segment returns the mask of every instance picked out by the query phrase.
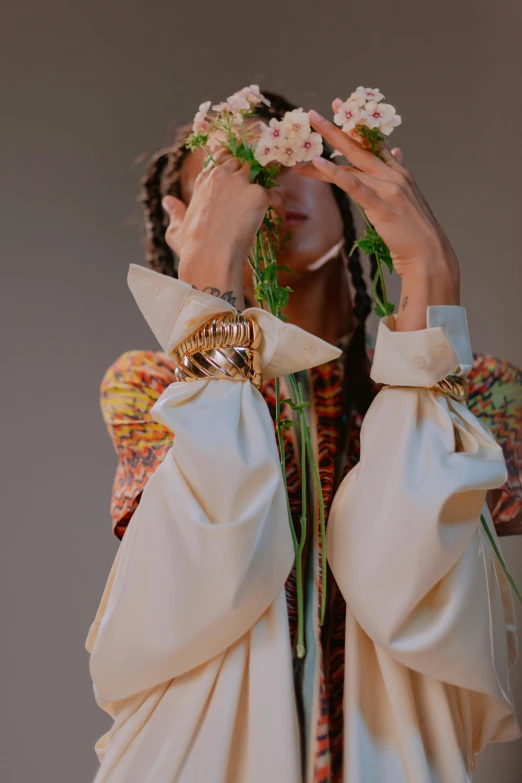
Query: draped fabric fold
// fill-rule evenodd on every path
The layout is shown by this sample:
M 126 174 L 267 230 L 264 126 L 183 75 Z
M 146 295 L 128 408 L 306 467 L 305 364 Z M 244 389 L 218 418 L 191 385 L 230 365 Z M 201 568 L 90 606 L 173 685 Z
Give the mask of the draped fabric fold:
M 152 407 L 151 416 L 174 433 L 173 446 L 148 481 L 119 548 L 86 643 L 97 704 L 114 718 L 112 727 L 96 744 L 100 767 L 94 783 L 303 783 L 285 589 L 294 557 L 279 458 L 271 416 L 260 392 L 249 382 L 225 379 L 171 383 Z M 344 721 L 344 783 L 459 783 L 469 780 L 475 754 L 489 741 L 518 737 L 507 674 L 516 654 L 511 594 L 479 524 L 486 491 L 503 483 L 506 471 L 500 447 L 466 407 L 423 388 L 450 373 L 467 374 L 470 364 L 469 340 L 463 308 L 428 308 L 428 329 L 413 333 L 395 333 L 393 316 L 381 321 L 372 372 L 374 381 L 412 387 L 381 390 L 365 417 L 361 437 L 361 460 L 340 485 L 330 509 L 327 556 L 347 606 Z M 141 311 L 167 354 L 210 316 L 236 308 L 179 280 L 130 264 L 128 283 Z M 340 349 L 255 307 L 243 312 L 257 320 L 263 334 L 260 355 L 265 380 L 336 359 Z
M 502 452 L 489 431 L 461 403 L 419 386 L 434 383 L 449 373 L 467 373 L 469 363 L 464 328 L 459 332 L 454 321 L 462 321 L 462 308 L 446 308 L 442 323 L 416 333 L 393 333 L 394 318 L 381 321 L 372 376 L 379 383 L 397 382 L 397 365 L 401 365 L 402 388 L 386 388 L 377 395 L 361 427 L 361 461 L 343 480 L 330 508 L 327 544 L 328 561 L 347 605 L 345 696 L 345 754 L 348 783 L 467 781 L 474 765 L 473 756 L 489 741 L 514 739 L 518 736 L 507 672 L 514 662 L 516 647 L 513 631 L 513 605 L 509 587 L 480 523 L 481 512 L 490 520 L 485 500 L 486 490 L 503 485 L 507 473 Z
M 96 746 L 101 765 L 96 781 L 191 783 L 196 780 L 265 782 L 280 777 L 290 783 L 300 781 L 300 756 L 288 622 L 284 588 L 294 558 L 285 493 L 272 419 L 261 393 L 249 382 L 225 379 L 172 383 L 153 406 L 151 416 L 174 433 L 173 447 L 148 481 L 121 545 L 87 643 L 91 654 L 90 667 L 97 703 L 114 717 L 114 727 Z M 165 350 L 171 350 L 206 319 L 231 307 L 216 297 L 197 291 L 187 284 L 132 265 L 128 282 L 142 311 Z M 252 307 L 263 334 L 260 350 L 263 375 L 284 374 L 338 357 L 340 350 L 292 325 Z

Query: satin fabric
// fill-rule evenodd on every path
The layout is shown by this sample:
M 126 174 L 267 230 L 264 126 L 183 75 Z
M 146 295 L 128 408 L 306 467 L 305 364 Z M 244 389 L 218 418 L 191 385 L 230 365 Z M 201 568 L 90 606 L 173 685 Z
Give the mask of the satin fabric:
M 293 559 L 285 495 L 272 421 L 262 395 L 251 383 L 232 380 L 171 383 L 151 410 L 152 417 L 175 433 L 172 449 L 149 480 L 119 548 L 87 644 L 96 701 L 115 721 L 96 746 L 100 767 L 94 783 L 254 783 L 302 781 L 289 633 L 284 587 Z M 419 387 L 434 382 L 450 372 L 466 374 L 472 361 L 463 308 L 428 308 L 428 329 L 411 333 L 394 333 L 394 316 L 381 320 L 372 372 L 374 381 L 412 387 L 382 390 L 366 415 L 361 436 L 361 462 L 343 480 L 331 505 L 327 557 L 347 604 L 345 708 L 345 783 L 458 783 L 469 779 L 474 754 L 487 742 L 518 737 L 507 674 L 515 654 L 512 597 L 479 526 L 486 490 L 503 484 L 506 470 L 500 447 L 466 407 Z M 236 308 L 182 282 L 131 263 L 127 282 L 142 312 L 167 354 L 211 315 Z M 264 379 L 312 367 L 339 356 L 339 349 L 255 307 L 243 312 L 256 319 L 263 333 L 261 357 Z

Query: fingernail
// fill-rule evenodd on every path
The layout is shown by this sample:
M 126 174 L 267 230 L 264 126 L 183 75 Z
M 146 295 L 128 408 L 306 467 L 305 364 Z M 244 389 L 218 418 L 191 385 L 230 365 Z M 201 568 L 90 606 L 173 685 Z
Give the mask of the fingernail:
M 324 158 L 321 156 L 317 156 L 312 159 L 312 163 L 317 166 L 321 167 L 322 166 L 326 166 L 328 165 L 328 161 Z
M 309 111 L 309 115 L 310 119 L 317 121 L 324 121 L 325 118 L 318 112 L 312 109 Z
M 161 202 L 162 206 L 164 210 L 167 214 L 170 214 L 168 202 L 166 198 L 163 198 Z

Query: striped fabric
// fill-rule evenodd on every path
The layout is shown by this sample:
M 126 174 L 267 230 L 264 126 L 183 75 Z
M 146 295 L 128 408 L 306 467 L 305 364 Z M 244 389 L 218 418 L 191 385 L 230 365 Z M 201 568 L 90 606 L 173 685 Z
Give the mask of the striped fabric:
M 123 353 L 108 369 L 103 377 L 100 390 L 102 414 L 118 456 L 110 507 L 113 529 L 116 536 L 121 539 L 148 479 L 166 455 L 173 442 L 173 434 L 150 417 L 150 409 L 161 394 L 174 381 L 172 360 L 163 352 L 134 350 Z M 328 576 L 328 609 L 325 625 L 319 625 L 322 578 L 320 571 L 320 542 L 316 499 L 312 498 L 316 518 L 309 525 L 307 548 L 313 568 L 311 572 L 311 593 L 317 602 L 314 610 L 315 667 L 311 708 L 302 719 L 310 729 L 304 733 L 311 738 L 307 743 L 306 783 L 341 783 L 343 766 L 343 695 L 345 603 L 329 571 Z M 503 449 L 510 475 L 506 484 L 496 492 L 493 519 L 500 535 L 522 534 L 522 373 L 510 364 L 486 355 L 476 354 L 469 379 L 471 388 L 469 407 L 493 433 Z M 305 372 L 309 392 L 310 412 L 327 515 L 331 504 L 342 404 L 343 355 L 337 359 Z M 301 509 L 301 487 L 295 427 L 284 430 L 287 476 L 292 516 L 298 530 Z M 343 476 L 358 463 L 359 456 L 359 439 L 362 417 L 352 413 Z M 296 637 L 296 604 L 295 573 L 292 569 L 286 584 L 291 639 Z M 271 414 L 275 419 L 275 383 L 268 380 L 261 389 Z M 299 704 L 303 696 L 296 676 L 296 693 Z M 283 405 L 283 416 L 291 419 L 291 411 Z M 281 399 L 289 396 L 282 381 Z

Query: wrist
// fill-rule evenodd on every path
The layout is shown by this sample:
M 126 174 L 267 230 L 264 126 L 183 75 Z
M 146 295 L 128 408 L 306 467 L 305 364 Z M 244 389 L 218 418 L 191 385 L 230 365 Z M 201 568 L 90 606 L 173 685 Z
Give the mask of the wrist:
M 230 303 L 240 311 L 245 308 L 242 271 L 239 264 L 230 251 L 215 250 L 211 252 L 207 250 L 199 253 L 183 254 L 180 258 L 178 273 L 179 279 L 188 283 L 198 290 L 208 293 Z

